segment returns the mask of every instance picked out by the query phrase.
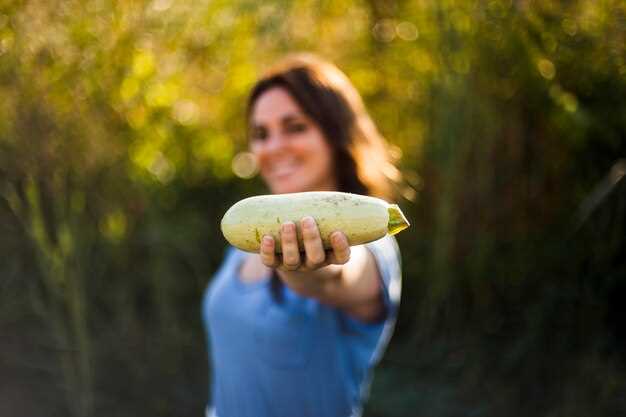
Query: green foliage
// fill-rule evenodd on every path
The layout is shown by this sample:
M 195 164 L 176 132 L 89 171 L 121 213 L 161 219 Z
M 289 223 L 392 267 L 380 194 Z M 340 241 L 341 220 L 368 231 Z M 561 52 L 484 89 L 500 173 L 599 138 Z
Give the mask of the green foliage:
M 260 181 L 239 179 L 230 166 L 234 156 L 246 149 L 244 107 L 247 91 L 261 70 L 288 51 L 312 50 L 336 62 L 357 85 L 381 131 L 389 138 L 405 179 L 397 195 L 413 226 L 398 236 L 404 256 L 404 293 L 396 337 L 375 377 L 367 416 L 431 416 L 623 415 L 625 334 L 619 304 L 626 290 L 623 163 L 615 163 L 626 154 L 626 7 L 621 1 L 417 0 L 409 2 L 292 1 L 189 1 L 33 0 L 0 2 L 0 248 L 6 255 L 0 266 L 0 415 L 199 415 L 206 399 L 208 368 L 200 312 L 201 293 L 219 263 L 225 243 L 219 233 L 219 219 L 231 202 L 264 191 Z

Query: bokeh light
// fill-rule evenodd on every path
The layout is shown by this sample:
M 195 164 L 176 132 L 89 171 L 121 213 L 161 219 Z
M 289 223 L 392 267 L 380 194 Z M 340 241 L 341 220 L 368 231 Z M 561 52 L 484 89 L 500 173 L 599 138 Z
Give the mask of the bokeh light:
M 254 177 L 258 172 L 258 165 L 255 157 L 252 153 L 243 151 L 236 154 L 232 161 L 232 169 L 234 174 L 240 178 L 244 179 L 248 179 Z

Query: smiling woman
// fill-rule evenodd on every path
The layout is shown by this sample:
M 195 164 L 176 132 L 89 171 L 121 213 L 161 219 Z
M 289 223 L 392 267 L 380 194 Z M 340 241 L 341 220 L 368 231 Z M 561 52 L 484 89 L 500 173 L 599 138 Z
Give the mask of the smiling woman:
M 280 133 L 279 127 L 284 127 L 286 137 L 310 137 L 319 146 L 319 150 L 330 150 L 332 166 L 326 166 L 328 175 L 334 176 L 336 189 L 341 191 L 372 195 L 383 198 L 391 198 L 391 179 L 397 180 L 400 174 L 390 161 L 387 144 L 370 117 L 359 94 L 345 74 L 332 64 L 310 54 L 298 54 L 287 58 L 276 65 L 254 86 L 248 101 L 247 112 L 250 129 L 251 150 L 255 151 L 255 143 L 258 139 L 265 140 L 272 133 Z M 260 147 L 256 156 L 265 158 L 268 154 Z M 274 126 L 262 125 L 271 121 L 274 117 Z M 292 149 L 296 152 L 298 146 L 288 146 L 287 150 Z M 275 111 L 270 105 L 281 105 Z M 281 118 L 287 116 L 291 116 L 288 121 Z
M 279 224 L 277 234 L 258 236 L 259 253 L 247 253 L 231 247 L 223 264 L 209 285 L 204 299 L 203 314 L 208 331 L 212 368 L 212 405 L 207 413 L 221 417 L 358 416 L 366 399 L 372 369 L 384 351 L 393 330 L 400 293 L 400 256 L 395 240 L 389 236 L 367 244 L 352 246 L 346 230 L 331 230 L 324 245 L 314 212 L 302 213 L 302 217 Z M 273 195 L 314 191 L 339 191 L 389 198 L 390 181 L 385 173 L 397 172 L 389 161 L 386 143 L 368 115 L 360 97 L 345 75 L 333 65 L 311 55 L 297 55 L 282 61 L 257 82 L 250 95 L 247 110 L 251 151 L 258 161 L 261 175 Z

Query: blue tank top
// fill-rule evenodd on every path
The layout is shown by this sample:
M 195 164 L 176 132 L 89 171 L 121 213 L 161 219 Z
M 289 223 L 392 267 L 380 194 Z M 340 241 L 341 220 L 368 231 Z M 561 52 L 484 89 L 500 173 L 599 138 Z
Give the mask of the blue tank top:
M 366 245 L 374 256 L 381 276 L 381 286 L 386 308 L 386 318 L 378 323 L 366 324 L 356 320 L 339 310 L 322 304 L 316 300 L 300 296 L 284 285 L 272 288 L 270 276 L 252 283 L 242 282 L 238 271 L 247 253 L 229 247 L 224 261 L 207 288 L 203 302 L 203 318 L 207 332 L 211 367 L 211 393 L 212 405 L 219 417 L 347 417 L 361 415 L 361 406 L 368 394 L 371 369 L 379 360 L 392 334 L 400 297 L 401 279 L 399 251 L 394 238 L 386 237 Z

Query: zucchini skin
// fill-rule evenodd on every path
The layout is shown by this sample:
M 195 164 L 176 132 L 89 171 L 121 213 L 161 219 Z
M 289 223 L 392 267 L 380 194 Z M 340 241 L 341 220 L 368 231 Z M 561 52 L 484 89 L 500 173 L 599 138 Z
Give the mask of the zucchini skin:
M 280 229 L 283 222 L 291 221 L 296 223 L 299 245 L 303 249 L 300 227 L 300 220 L 306 216 L 312 216 L 317 223 L 325 249 L 331 249 L 329 238 L 334 231 L 341 231 L 346 235 L 351 246 L 367 243 L 383 237 L 388 233 L 389 213 L 389 204 L 383 200 L 368 196 L 339 192 L 318 191 L 298 193 L 254 196 L 237 202 L 226 212 L 221 221 L 221 229 L 224 236 L 231 245 L 248 252 L 258 252 L 262 236 L 271 235 L 276 243 L 276 252 L 281 253 L 280 240 Z

